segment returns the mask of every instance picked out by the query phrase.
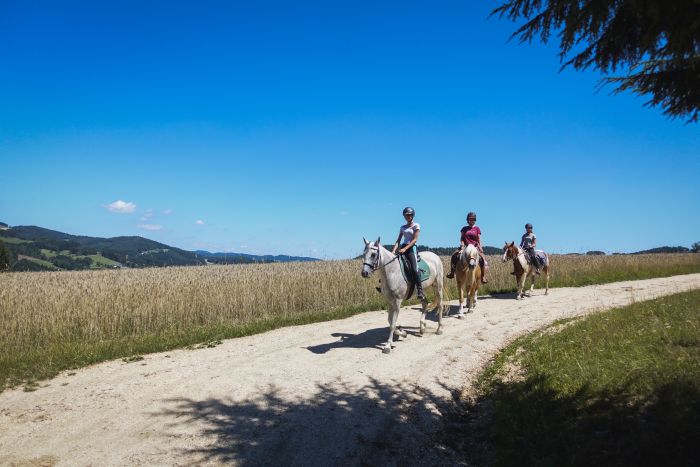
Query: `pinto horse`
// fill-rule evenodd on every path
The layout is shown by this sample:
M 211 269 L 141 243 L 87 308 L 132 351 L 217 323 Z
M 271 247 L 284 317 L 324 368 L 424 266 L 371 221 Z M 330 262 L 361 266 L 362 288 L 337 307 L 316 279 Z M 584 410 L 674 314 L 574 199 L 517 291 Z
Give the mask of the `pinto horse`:
M 401 304 L 407 297 L 409 285 L 402 275 L 398 256 L 385 249 L 378 238 L 376 242 L 369 242 L 363 238 L 365 245 L 363 256 L 363 266 L 361 272 L 362 277 L 369 278 L 371 274 L 377 271 L 381 278 L 382 286 L 381 291 L 388 303 L 389 336 L 382 353 L 390 353 L 394 345 L 393 341 L 394 335 L 398 337 L 404 337 L 408 334 L 397 326 L 397 322 Z M 430 278 L 423 282 L 423 287 L 433 285 L 437 303 L 434 311 L 437 311 L 438 326 L 436 334 L 442 334 L 442 322 L 443 312 L 442 308 L 443 278 L 444 271 L 442 262 L 438 256 L 431 252 L 422 252 L 421 257 L 427 264 L 430 270 Z M 421 309 L 420 328 L 420 334 L 424 333 L 426 326 L 425 318 L 428 311 L 428 300 L 423 300 Z
M 461 250 L 455 269 L 455 274 L 459 296 L 459 314 L 456 316 L 461 319 L 464 317 L 464 308 L 465 290 L 466 292 L 466 303 L 467 313 L 472 312 L 476 305 L 478 294 L 478 289 L 481 283 L 482 271 L 479 262 L 479 252 L 475 246 L 470 244 Z
M 536 266 L 528 261 L 528 256 L 521 247 L 515 246 L 514 242 L 509 243 L 505 242 L 502 259 L 504 263 L 509 260 L 513 260 L 514 266 L 514 272 L 518 289 L 516 297 L 519 300 L 526 296 L 523 291 L 527 277 L 531 278 L 531 284 L 527 296 L 531 296 L 534 286 L 536 278 Z M 542 272 L 545 276 L 546 280 L 545 289 L 545 295 L 548 295 L 548 287 L 551 267 L 550 267 L 549 256 L 544 252 L 540 250 L 535 250 L 545 256 L 545 260 L 542 268 Z

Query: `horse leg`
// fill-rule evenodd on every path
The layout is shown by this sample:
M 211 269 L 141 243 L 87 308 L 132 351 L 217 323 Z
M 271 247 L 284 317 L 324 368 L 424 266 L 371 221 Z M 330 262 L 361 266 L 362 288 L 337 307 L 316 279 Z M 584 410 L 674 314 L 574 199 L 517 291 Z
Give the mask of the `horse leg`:
M 389 326 L 389 333 L 388 340 L 385 346 L 382 350 L 383 353 L 390 353 L 392 348 L 394 347 L 393 340 L 394 334 L 396 330 L 396 324 L 399 312 L 399 308 L 395 304 L 391 304 L 388 316 Z
M 517 278 L 518 288 L 517 292 L 516 299 L 520 300 L 522 299 L 524 295 L 523 290 L 526 278 L 526 274 L 522 273 L 520 277 Z
M 536 283 L 536 277 L 534 274 L 530 274 L 529 278 L 530 276 L 531 285 L 526 296 L 531 297 L 534 291 L 535 281 Z
M 544 269 L 546 285 L 545 286 L 545 295 L 548 295 L 549 274 L 549 267 L 545 265 Z
M 459 298 L 458 307 L 458 313 L 457 317 L 461 320 L 464 316 L 464 310 L 465 293 L 464 289 L 466 285 L 463 283 L 464 279 L 460 280 L 460 276 L 457 276 L 458 298 Z
M 442 277 L 438 275 L 438 278 L 435 282 L 434 287 L 437 304 L 434 310 L 436 312 L 438 321 L 438 327 L 436 331 L 436 335 L 441 335 L 443 332 L 441 328 L 442 326 L 443 310 L 442 301 L 443 297 L 442 296 L 443 290 Z

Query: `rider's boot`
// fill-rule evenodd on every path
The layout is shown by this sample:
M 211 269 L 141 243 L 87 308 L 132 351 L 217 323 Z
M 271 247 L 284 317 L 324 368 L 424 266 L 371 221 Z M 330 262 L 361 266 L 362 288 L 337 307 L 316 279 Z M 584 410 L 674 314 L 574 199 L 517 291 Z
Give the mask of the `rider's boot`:
M 454 265 L 453 265 L 450 270 L 450 271 L 446 276 L 447 278 L 452 279 L 455 277 L 454 270 Z
M 417 297 L 420 301 L 424 301 L 427 299 L 426 298 L 423 291 L 422 285 L 419 280 L 416 285 L 417 293 Z

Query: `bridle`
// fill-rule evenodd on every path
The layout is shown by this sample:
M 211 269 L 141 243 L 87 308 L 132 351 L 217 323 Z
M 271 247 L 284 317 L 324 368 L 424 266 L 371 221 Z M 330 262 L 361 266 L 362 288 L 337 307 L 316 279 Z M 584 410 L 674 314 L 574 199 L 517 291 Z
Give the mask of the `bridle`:
M 367 266 L 370 267 L 372 272 L 374 272 L 387 266 L 391 263 L 399 258 L 398 254 L 392 259 L 386 263 L 382 266 L 378 266 L 381 258 L 381 251 L 379 247 L 375 246 L 370 249 L 376 251 L 376 259 L 373 263 L 363 262 L 363 266 Z

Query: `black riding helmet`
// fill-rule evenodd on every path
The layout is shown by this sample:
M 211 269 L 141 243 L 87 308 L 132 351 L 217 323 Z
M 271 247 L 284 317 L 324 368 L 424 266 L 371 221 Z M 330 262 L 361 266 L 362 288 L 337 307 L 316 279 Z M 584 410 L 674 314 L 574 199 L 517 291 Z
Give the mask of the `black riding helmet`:
M 531 228 L 529 229 L 533 228 L 532 224 L 531 223 L 527 223 L 525 226 L 526 229 Z
M 410 215 L 415 216 L 415 210 L 411 207 L 405 207 L 403 211 L 403 215 Z

